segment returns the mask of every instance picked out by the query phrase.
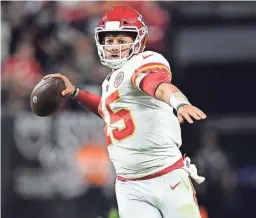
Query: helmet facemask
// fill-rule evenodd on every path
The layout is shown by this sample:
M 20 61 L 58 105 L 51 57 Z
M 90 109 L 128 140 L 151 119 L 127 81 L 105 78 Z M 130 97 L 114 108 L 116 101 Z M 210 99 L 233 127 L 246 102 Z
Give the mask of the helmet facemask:
M 121 68 L 132 56 L 141 52 L 144 50 L 144 44 L 143 42 L 147 33 L 147 29 L 143 26 L 140 30 L 135 27 L 129 28 L 130 27 L 121 28 L 117 30 L 104 30 L 103 28 L 99 27 L 95 29 L 95 38 L 99 56 L 102 64 L 107 66 L 115 70 Z M 121 33 L 128 33 L 128 35 L 133 35 L 134 39 L 132 43 L 129 43 L 117 45 L 106 45 L 103 43 L 106 33 L 114 33 L 114 35 L 117 35 Z M 116 48 L 119 46 L 119 50 L 118 48 L 119 53 L 116 58 L 110 58 L 106 56 L 106 52 L 105 51 L 106 49 L 110 49 L 112 46 Z M 125 55 L 124 54 L 122 58 L 122 53 L 125 49 L 122 48 L 129 46 Z

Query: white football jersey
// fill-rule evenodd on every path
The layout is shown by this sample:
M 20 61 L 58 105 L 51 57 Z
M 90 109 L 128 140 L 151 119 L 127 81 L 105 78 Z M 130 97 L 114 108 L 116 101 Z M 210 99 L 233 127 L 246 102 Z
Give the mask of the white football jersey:
M 168 61 L 160 54 L 149 50 L 138 55 L 133 56 L 124 66 L 114 72 L 103 81 L 102 88 L 102 96 L 99 110 L 106 124 L 105 131 L 108 148 L 109 156 L 115 168 L 117 175 L 127 178 L 138 178 L 153 174 L 171 165 L 180 159 L 182 156 L 179 148 L 181 144 L 181 129 L 177 118 L 174 114 L 171 106 L 161 101 L 154 98 L 148 94 L 140 90 L 140 83 L 145 76 L 150 72 L 146 70 L 153 67 L 167 68 L 170 72 L 170 67 Z

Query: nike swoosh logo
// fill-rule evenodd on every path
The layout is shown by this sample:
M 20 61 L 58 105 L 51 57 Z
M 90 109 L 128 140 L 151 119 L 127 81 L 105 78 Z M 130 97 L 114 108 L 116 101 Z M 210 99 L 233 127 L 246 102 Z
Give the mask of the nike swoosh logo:
M 151 54 L 147 55 L 143 55 L 144 60 L 145 59 L 153 55 L 154 54 Z
M 181 182 L 177 183 L 176 185 L 172 186 L 170 186 L 171 190 L 174 190 Z

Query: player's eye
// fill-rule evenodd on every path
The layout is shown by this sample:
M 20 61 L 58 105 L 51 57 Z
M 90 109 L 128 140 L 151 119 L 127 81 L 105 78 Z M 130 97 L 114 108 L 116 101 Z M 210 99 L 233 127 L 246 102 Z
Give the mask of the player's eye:
M 119 40 L 119 44 L 124 44 L 127 43 L 123 40 Z
M 113 40 L 111 39 L 107 39 L 105 42 L 105 44 L 109 45 L 113 44 Z

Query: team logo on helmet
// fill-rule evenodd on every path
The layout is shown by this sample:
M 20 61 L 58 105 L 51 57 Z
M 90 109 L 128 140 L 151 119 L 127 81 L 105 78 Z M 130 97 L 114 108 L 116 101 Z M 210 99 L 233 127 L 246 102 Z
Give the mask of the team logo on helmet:
M 115 79 L 114 83 L 114 87 L 117 88 L 122 82 L 124 78 L 124 73 L 123 72 L 119 72 Z

